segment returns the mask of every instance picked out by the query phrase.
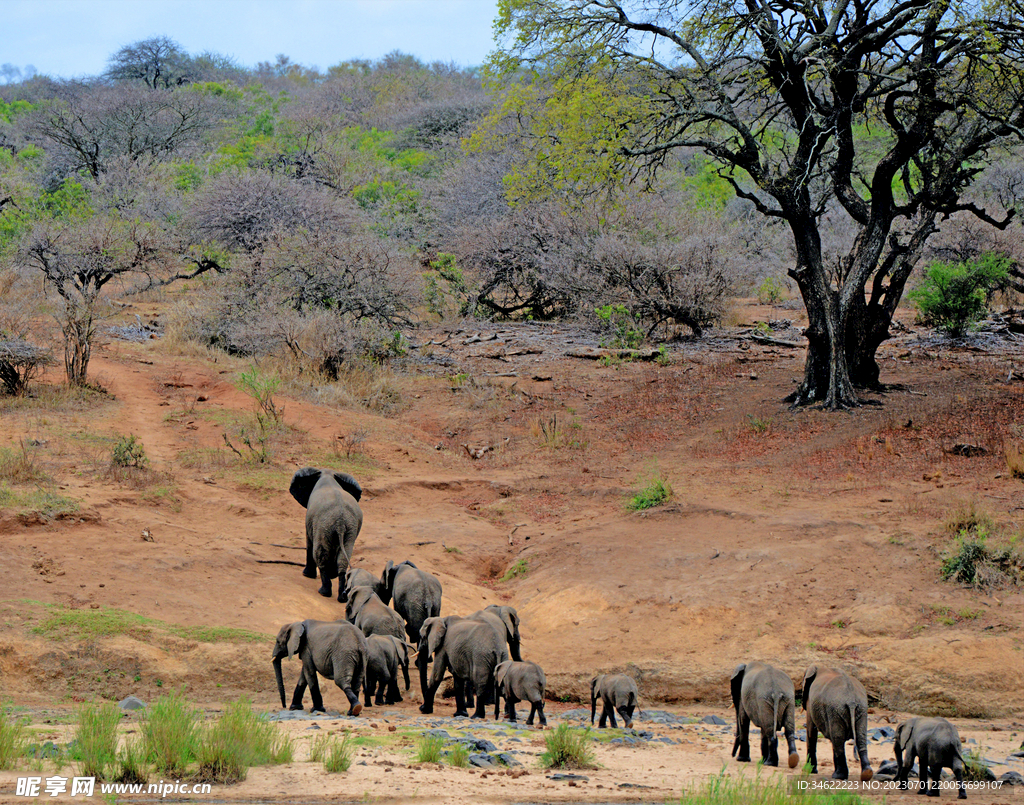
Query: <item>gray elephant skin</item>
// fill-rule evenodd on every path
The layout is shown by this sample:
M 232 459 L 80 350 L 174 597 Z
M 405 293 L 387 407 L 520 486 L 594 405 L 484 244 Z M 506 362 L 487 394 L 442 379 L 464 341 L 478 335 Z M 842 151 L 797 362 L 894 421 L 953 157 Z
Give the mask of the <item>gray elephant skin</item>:
M 349 590 L 346 606 L 346 620 L 353 624 L 367 637 L 373 634 L 393 636 L 404 642 L 406 634 L 404 621 L 396 611 L 385 605 L 371 587 L 354 587 Z
M 371 706 L 371 697 L 376 693 L 373 703 L 379 705 L 401 703 L 403 699 L 398 688 L 398 669 L 403 671 L 406 692 L 410 687 L 409 664 L 409 648 L 415 648 L 391 635 L 373 635 L 367 636 L 368 650 L 364 686 L 364 703 L 367 707 Z
M 455 716 L 466 716 L 465 686 L 470 682 L 478 693 L 473 718 L 485 718 L 485 702 L 494 695 L 495 668 L 509 658 L 505 645 L 489 624 L 455 616 L 427 618 L 421 630 L 420 653 L 426 655 L 426 661 L 433 657 L 433 665 L 427 687 L 423 691 L 423 703 L 420 707 L 420 713 L 432 714 L 435 694 L 443 679 L 446 670 L 451 672 L 454 679 L 456 706 Z
M 731 678 L 731 692 L 736 714 L 736 733 L 732 755 L 742 762 L 750 762 L 749 730 L 752 722 L 761 731 L 761 755 L 765 765 L 777 767 L 779 763 L 777 730 L 783 729 L 789 750 L 788 768 L 795 768 L 799 762 L 795 736 L 795 689 L 791 678 L 785 673 L 766 663 L 757 661 L 738 665 Z
M 950 722 L 943 718 L 914 717 L 899 725 L 896 730 L 894 749 L 898 769 L 897 778 L 904 790 L 908 787 L 908 778 L 916 757 L 919 762 L 920 794 L 938 797 L 940 792 L 938 785 L 943 767 L 950 768 L 957 782 L 958 798 L 965 799 L 964 766 L 961 741 L 957 730 Z
M 376 587 L 377 581 L 374 575 L 368 571 L 362 568 L 355 568 L 350 566 L 346 572 L 345 581 L 345 589 L 349 590 L 357 586 L 364 586 L 374 588 Z
M 514 661 L 522 661 L 521 653 L 521 639 L 519 629 L 520 620 L 516 609 L 510 606 L 498 605 L 490 605 L 466 617 L 467 620 L 475 620 L 487 623 L 493 628 L 501 641 L 507 643 L 509 654 Z M 467 707 L 473 707 L 475 689 L 469 684 L 466 691 Z M 484 704 L 490 704 L 489 698 Z
M 867 750 L 867 695 L 864 686 L 857 680 L 839 670 L 809 666 L 805 672 L 802 688 L 802 699 L 807 717 L 806 723 L 808 754 L 807 759 L 811 766 L 812 773 L 817 773 L 817 741 L 819 732 L 832 743 L 834 767 L 833 779 L 848 779 L 849 773 L 845 750 L 845 741 L 853 739 L 861 767 L 860 781 L 870 780 L 873 775 Z
M 358 693 L 363 682 L 368 645 L 365 636 L 351 624 L 344 622 L 324 622 L 313 620 L 305 620 L 284 625 L 278 633 L 272 656 L 282 707 L 287 707 L 281 664 L 283 658 L 298 654 L 302 663 L 302 668 L 289 710 L 303 710 L 302 700 L 307 684 L 310 690 L 313 712 L 324 712 L 317 674 L 333 680 L 349 701 L 348 715 L 355 716 L 361 712 L 362 707 L 358 699 Z
M 503 696 L 506 701 L 506 716 L 510 722 L 517 722 L 515 706 L 516 702 L 525 701 L 532 706 L 526 725 L 533 726 L 535 715 L 539 715 L 539 723 L 543 728 L 547 723 L 544 711 L 544 700 L 546 688 L 546 678 L 542 669 L 536 662 L 508 660 L 499 664 L 495 672 L 495 719 L 498 720 L 500 701 Z
M 412 562 L 407 560 L 396 565 L 389 559 L 377 585 L 377 595 L 385 605 L 393 602 L 395 611 L 405 620 L 407 637 L 415 645 L 419 644 L 422 625 L 427 618 L 439 616 L 441 610 L 442 586 L 439 580 L 431 574 L 417 568 Z M 423 655 L 417 654 L 417 662 L 421 691 L 426 689 L 427 665 Z
M 637 706 L 639 696 L 635 681 L 626 674 L 606 674 L 594 677 L 591 682 L 591 725 L 594 721 L 598 697 L 602 702 L 602 711 L 599 721 L 599 728 L 604 728 L 609 718 L 612 728 L 618 727 L 614 713 L 618 712 L 622 718 L 626 728 L 631 728 L 633 713 Z
M 302 575 L 315 579 L 319 568 L 321 586 L 318 591 L 322 596 L 332 597 L 332 579 L 339 578 L 338 602 L 346 601 L 345 579 L 355 542 L 361 528 L 363 516 L 358 503 L 362 493 L 359 483 L 348 474 L 307 467 L 299 470 L 293 476 L 289 490 L 294 499 L 306 509 L 306 561 Z

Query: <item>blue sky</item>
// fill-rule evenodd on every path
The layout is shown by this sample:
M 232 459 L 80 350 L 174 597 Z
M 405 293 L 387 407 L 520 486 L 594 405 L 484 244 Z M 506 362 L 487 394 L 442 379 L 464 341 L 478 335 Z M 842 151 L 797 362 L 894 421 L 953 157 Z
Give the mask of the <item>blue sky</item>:
M 108 57 L 124 45 L 156 35 L 169 36 L 191 54 L 212 51 L 230 56 L 248 68 L 260 61 L 273 61 L 278 54 L 285 54 L 297 63 L 322 69 L 352 58 L 376 59 L 396 49 L 427 61 L 453 62 L 464 67 L 481 64 L 492 47 L 492 26 L 498 0 L 1 0 L 0 64 L 11 64 L 23 70 L 30 64 L 40 73 L 67 78 L 97 75 L 105 69 Z

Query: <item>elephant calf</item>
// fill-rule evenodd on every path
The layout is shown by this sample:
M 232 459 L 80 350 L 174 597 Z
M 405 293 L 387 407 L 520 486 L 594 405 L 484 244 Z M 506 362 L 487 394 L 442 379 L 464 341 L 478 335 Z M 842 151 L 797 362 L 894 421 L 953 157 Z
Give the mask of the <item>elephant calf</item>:
M 897 778 L 904 790 L 908 787 L 908 777 L 916 756 L 919 760 L 920 794 L 938 797 L 940 792 L 938 784 L 943 766 L 950 768 L 957 782 L 958 798 L 966 799 L 964 781 L 964 765 L 961 742 L 957 729 L 944 718 L 915 717 L 899 725 L 896 730 L 894 749 L 898 767 Z
M 638 701 L 638 691 L 634 680 L 626 674 L 616 674 L 612 675 L 598 675 L 591 680 L 591 724 L 593 724 L 596 711 L 596 703 L 599 696 L 602 700 L 603 707 L 598 726 L 604 728 L 609 718 L 613 729 L 617 727 L 615 712 L 620 714 L 626 728 L 632 728 L 632 717 Z
M 351 624 L 344 622 L 326 622 L 307 620 L 284 625 L 278 633 L 272 656 L 282 707 L 287 707 L 286 703 L 281 664 L 283 658 L 298 654 L 302 663 L 302 669 L 289 710 L 303 710 L 302 699 L 308 684 L 312 699 L 312 712 L 325 712 L 316 674 L 332 679 L 345 694 L 349 702 L 348 716 L 356 716 L 363 708 L 358 699 L 358 692 L 362 683 L 368 646 L 365 636 Z
M 356 625 L 366 637 L 375 634 L 393 636 L 404 643 L 406 634 L 404 622 L 400 615 L 381 601 L 371 587 L 354 587 L 349 592 L 346 607 L 346 620 Z
M 833 779 L 848 779 L 849 771 L 844 744 L 853 738 L 861 766 L 860 781 L 870 780 L 873 775 L 867 750 L 867 695 L 864 686 L 857 680 L 840 671 L 811 666 L 806 669 L 802 686 L 804 707 L 807 715 L 807 733 L 808 759 L 812 773 L 817 773 L 816 747 L 819 732 L 832 743 L 834 764 Z
M 544 700 L 546 685 L 546 679 L 543 671 L 539 665 L 531 661 L 521 662 L 509 660 L 499 664 L 495 671 L 495 719 L 498 720 L 500 701 L 503 696 L 506 701 L 506 716 L 510 722 L 517 722 L 515 703 L 522 701 L 530 702 L 531 708 L 530 714 L 526 722 L 528 726 L 533 726 L 535 715 L 539 715 L 539 723 L 543 728 L 547 723 L 544 711 Z
M 783 729 L 787 741 L 789 753 L 788 763 L 790 768 L 795 768 L 799 761 L 795 739 L 795 694 L 793 682 L 787 674 L 763 662 L 752 662 L 736 666 L 731 679 L 731 691 L 737 719 L 735 739 L 732 754 L 741 762 L 750 762 L 749 731 L 751 723 L 755 724 L 761 731 L 761 752 L 764 765 L 779 766 L 777 730 Z
M 355 587 L 364 586 L 373 588 L 376 584 L 376 579 L 370 572 L 362 568 L 354 568 L 350 566 L 347 571 L 344 581 L 346 590 L 350 590 Z
M 376 692 L 373 704 L 379 705 L 399 703 L 403 701 L 398 688 L 398 669 L 402 668 L 406 692 L 410 687 L 408 644 L 391 635 L 374 635 L 367 637 L 368 649 L 364 688 L 364 703 L 367 707 L 371 706 L 371 696 Z

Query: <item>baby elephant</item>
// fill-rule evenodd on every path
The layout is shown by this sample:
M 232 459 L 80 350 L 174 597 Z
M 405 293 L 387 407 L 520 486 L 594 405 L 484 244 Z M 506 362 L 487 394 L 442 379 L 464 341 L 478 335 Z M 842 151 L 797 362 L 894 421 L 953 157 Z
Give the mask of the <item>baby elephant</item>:
M 950 768 L 957 782 L 958 798 L 965 799 L 966 795 L 963 777 L 964 771 L 961 742 L 956 728 L 944 718 L 915 717 L 899 725 L 896 730 L 894 750 L 898 766 L 897 779 L 906 790 L 909 773 L 917 756 L 919 760 L 920 794 L 937 797 L 941 791 L 937 788 L 943 766 Z
M 374 697 L 374 704 L 378 705 L 399 703 L 403 701 L 398 686 L 398 676 L 399 668 L 403 672 L 406 692 L 410 688 L 409 667 L 409 649 L 415 647 L 390 635 L 373 634 L 367 638 L 368 648 L 364 688 L 364 703 L 367 707 L 371 706 L 371 697 Z
M 541 727 L 546 726 L 547 722 L 544 712 L 544 700 L 546 684 L 546 678 L 540 666 L 533 662 L 507 660 L 497 666 L 495 672 L 496 693 L 495 698 L 495 720 L 499 718 L 499 706 L 502 696 L 506 701 L 506 714 L 510 722 L 517 722 L 515 703 L 522 701 L 529 702 L 532 707 L 526 725 L 533 726 L 534 716 L 539 714 L 539 723 Z
M 638 701 L 638 691 L 634 680 L 625 674 L 597 675 L 591 682 L 591 703 L 592 707 L 591 724 L 593 724 L 596 711 L 596 703 L 599 696 L 602 700 L 603 707 L 598 726 L 604 729 L 606 720 L 610 718 L 612 729 L 617 727 L 615 712 L 620 714 L 626 728 L 632 728 L 632 717 Z

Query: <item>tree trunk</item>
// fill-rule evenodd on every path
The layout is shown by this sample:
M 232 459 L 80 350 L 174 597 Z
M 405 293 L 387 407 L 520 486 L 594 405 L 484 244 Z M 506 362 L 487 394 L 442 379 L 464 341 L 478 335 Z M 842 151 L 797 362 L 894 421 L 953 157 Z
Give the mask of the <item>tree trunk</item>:
M 876 304 L 868 305 L 862 295 L 856 295 L 847 319 L 845 348 L 851 381 L 854 387 L 881 391 L 880 370 L 875 355 L 880 345 L 890 337 L 889 331 L 890 317 L 882 307 Z

